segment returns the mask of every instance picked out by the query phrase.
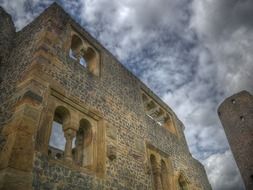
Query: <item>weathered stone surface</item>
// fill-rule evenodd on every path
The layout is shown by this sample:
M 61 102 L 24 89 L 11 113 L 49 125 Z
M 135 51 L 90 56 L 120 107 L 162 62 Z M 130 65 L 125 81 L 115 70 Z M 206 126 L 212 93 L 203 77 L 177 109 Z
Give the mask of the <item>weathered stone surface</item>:
M 25 100 L 26 98 L 29 99 L 36 101 L 40 103 L 42 102 L 43 98 L 35 93 L 29 90 L 30 91 L 25 92 L 24 96 L 23 97 Z
M 253 189 L 253 148 L 252 150 L 253 142 L 253 97 L 250 93 L 246 91 L 242 91 L 229 97 L 219 106 L 218 110 L 218 114 L 225 131 L 227 137 L 232 151 L 235 159 L 238 166 L 244 182 L 246 189 Z
M 173 111 L 133 75 L 122 66 L 110 53 L 75 22 L 57 4 L 53 4 L 35 20 L 19 32 L 5 39 L 12 40 L 8 58 L 0 66 L 0 75 L 2 79 L 0 86 L 0 160 L 4 160 L 0 170 L 0 188 L 9 186 L 10 190 L 17 188 L 17 184 L 21 184 L 21 189 L 58 189 L 79 190 L 83 189 L 134 190 L 150 189 L 154 188 L 150 159 L 150 152 L 156 156 L 157 160 L 162 161 L 170 167 L 167 188 L 179 189 L 179 180 L 183 179 L 189 189 L 211 189 L 203 166 L 190 155 L 183 132 L 184 127 Z M 53 150 L 48 145 L 54 118 L 62 124 L 67 142 L 65 146 L 65 153 L 58 150 L 65 159 L 53 158 L 48 152 Z M 156 104 L 157 108 L 148 112 L 156 115 L 156 120 L 147 115 L 143 103 L 143 92 Z M 86 67 L 68 55 L 71 47 L 78 56 L 83 56 L 88 62 Z M 170 119 L 173 125 L 167 128 L 157 122 L 164 113 L 163 119 L 170 115 Z M 71 139 L 78 134 L 82 134 L 84 139 L 72 149 Z M 12 167 L 28 177 L 23 179 L 13 173 L 5 173 Z M 13 24 L 7 24 L 6 29 L 14 28 Z M 164 168 L 158 167 L 158 172 L 165 172 Z M 23 187 L 21 181 L 28 179 L 33 179 L 25 182 Z M 18 121 L 23 121 L 21 126 Z M 83 131 L 78 131 L 83 126 Z M 71 130 L 71 135 L 66 134 Z M 16 177 L 18 181 L 12 181 Z
M 9 55 L 9 51 L 12 47 L 15 34 L 15 28 L 12 20 L 10 15 L 4 11 L 4 10 L 1 6 L 0 8 L 0 24 L 1 22 L 0 29 L 0 67 L 7 59 Z M 0 74 L 0 81 L 2 81 L 2 78 Z

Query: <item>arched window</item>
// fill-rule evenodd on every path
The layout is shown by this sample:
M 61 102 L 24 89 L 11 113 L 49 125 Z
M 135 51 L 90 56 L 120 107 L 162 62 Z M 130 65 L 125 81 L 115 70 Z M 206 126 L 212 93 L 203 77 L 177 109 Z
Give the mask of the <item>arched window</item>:
M 165 190 L 169 188 L 168 173 L 168 169 L 164 160 L 161 160 L 161 180 L 163 188 Z
M 83 53 L 82 55 L 84 59 L 87 63 L 88 70 L 92 73 L 96 75 L 100 74 L 99 73 L 99 64 L 98 60 L 97 55 L 93 48 L 89 47 L 85 51 L 81 52 Z
M 63 154 L 66 142 L 64 135 L 63 128 L 64 126 L 68 124 L 69 120 L 69 115 L 70 117 L 69 111 L 65 108 L 61 106 L 60 106 L 55 109 L 53 123 L 52 122 L 51 134 L 49 142 L 49 146 L 48 153 L 51 157 L 53 157 L 57 159 L 61 159 L 63 158 Z
M 74 59 L 78 61 L 79 63 L 85 67 L 87 67 L 90 72 L 98 76 L 100 71 L 99 57 L 97 51 L 89 45 L 86 41 L 81 39 L 78 35 L 74 34 L 72 36 L 70 48 L 69 52 L 69 56 Z
M 85 167 L 91 166 L 93 162 L 93 146 L 92 141 L 93 137 L 92 132 L 92 127 L 89 121 L 85 119 L 83 119 L 80 121 L 80 125 L 78 130 L 76 134 L 75 145 L 75 146 L 73 149 L 73 153 L 74 161 L 79 165 Z
M 76 35 L 74 35 L 76 34 L 72 35 L 71 44 L 70 50 L 73 57 L 77 59 L 79 58 L 79 53 L 80 51 L 83 47 L 83 43 L 81 39 Z

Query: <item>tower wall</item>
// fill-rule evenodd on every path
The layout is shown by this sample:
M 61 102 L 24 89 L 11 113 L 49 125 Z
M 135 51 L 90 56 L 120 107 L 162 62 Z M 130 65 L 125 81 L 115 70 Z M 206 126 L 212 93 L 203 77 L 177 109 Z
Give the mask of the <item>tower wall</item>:
M 219 106 L 218 113 L 226 134 L 229 143 L 235 159 L 238 166 L 244 182 L 247 189 L 253 189 L 253 148 L 252 150 L 253 143 L 253 97 L 250 93 L 246 91 L 242 91 L 228 98 Z

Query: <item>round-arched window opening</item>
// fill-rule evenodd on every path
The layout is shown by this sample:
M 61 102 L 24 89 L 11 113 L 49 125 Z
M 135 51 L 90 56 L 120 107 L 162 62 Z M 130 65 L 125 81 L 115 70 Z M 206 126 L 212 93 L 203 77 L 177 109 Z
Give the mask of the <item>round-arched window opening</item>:
M 88 47 L 87 50 L 82 52 L 84 54 L 82 54 L 84 58 L 88 61 L 89 61 L 95 58 L 96 56 L 96 52 L 92 49 L 94 48 Z
M 56 122 L 63 124 L 68 122 L 70 114 L 68 110 L 64 107 L 62 106 L 58 106 L 55 110 L 54 117 L 54 121 L 58 121 Z
M 64 152 L 66 140 L 65 138 L 63 128 L 64 125 L 68 124 L 70 116 L 70 114 L 68 110 L 64 107 L 63 106 L 59 106 L 55 109 L 54 116 L 54 117 L 52 125 L 51 133 L 49 141 L 49 150 L 51 150 L 51 154 L 52 154 L 56 151 Z
M 89 72 L 90 72 L 95 75 L 98 76 L 100 75 L 100 64 L 98 52 L 92 47 L 90 45 L 87 41 L 80 37 L 76 34 L 73 34 L 71 37 L 71 43 L 69 51 L 69 57 L 79 62 L 79 64 L 87 68 Z
M 92 73 L 98 75 L 99 69 L 99 64 L 97 59 L 97 55 L 94 49 L 90 47 L 89 46 L 86 50 L 82 49 L 81 51 L 81 55 L 83 59 L 84 62 L 85 60 L 88 70 Z
M 81 38 L 75 34 L 73 35 L 72 36 L 71 45 L 71 49 L 74 50 L 79 49 L 82 45 L 83 44 Z
M 81 39 L 78 35 L 74 34 L 72 36 L 70 50 L 69 55 L 71 58 L 78 59 L 79 53 L 83 46 L 83 43 Z
M 82 119 L 80 122 L 79 128 L 76 134 L 75 143 L 75 145 L 72 151 L 74 158 L 76 164 L 82 166 L 86 166 L 90 164 L 90 160 L 93 160 L 89 158 L 93 157 L 92 156 L 92 139 L 93 141 L 92 127 L 91 123 L 87 120 L 86 119 Z
M 92 135 L 92 128 L 90 122 L 88 120 L 82 119 L 80 122 L 80 126 L 78 131 L 77 132 L 77 136 L 81 136 L 79 137 L 83 139 L 83 144 L 84 148 L 88 146 L 89 146 L 92 141 L 93 136 Z

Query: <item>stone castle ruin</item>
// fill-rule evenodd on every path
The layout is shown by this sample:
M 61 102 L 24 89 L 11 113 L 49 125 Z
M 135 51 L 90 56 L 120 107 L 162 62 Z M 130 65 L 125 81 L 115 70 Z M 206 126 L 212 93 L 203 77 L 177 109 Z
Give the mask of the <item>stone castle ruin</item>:
M 0 7 L 0 144 L 0 190 L 85 190 L 102 190 L 207 190 L 211 189 L 203 166 L 191 156 L 183 133 L 184 127 L 173 111 L 136 77 L 121 65 L 118 60 L 95 39 L 81 27 L 58 5 L 54 3 L 32 22 L 20 31 L 16 32 L 11 16 Z

